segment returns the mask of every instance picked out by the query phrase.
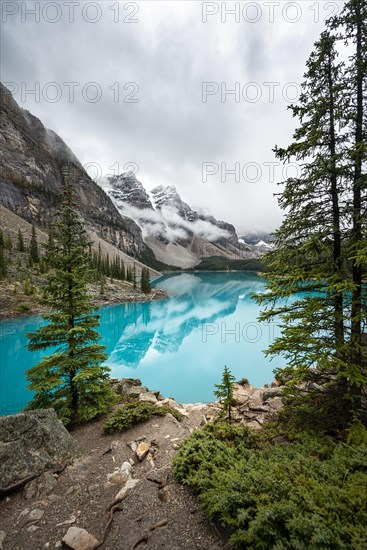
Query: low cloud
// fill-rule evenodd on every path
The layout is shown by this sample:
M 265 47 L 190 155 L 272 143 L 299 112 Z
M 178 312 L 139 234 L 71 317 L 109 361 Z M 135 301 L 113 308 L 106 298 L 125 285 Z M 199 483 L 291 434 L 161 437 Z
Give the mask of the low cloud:
M 221 238 L 227 238 L 230 236 L 229 232 L 218 227 L 209 221 L 205 220 L 197 220 L 192 222 L 185 220 L 180 216 L 175 208 L 164 206 L 160 209 L 155 210 L 149 209 L 140 209 L 120 200 L 110 196 L 122 215 L 130 217 L 142 228 L 143 238 L 153 237 L 156 238 L 162 237 L 172 242 L 182 239 L 189 238 L 191 234 L 213 242 Z M 108 186 L 104 183 L 103 188 L 108 193 Z

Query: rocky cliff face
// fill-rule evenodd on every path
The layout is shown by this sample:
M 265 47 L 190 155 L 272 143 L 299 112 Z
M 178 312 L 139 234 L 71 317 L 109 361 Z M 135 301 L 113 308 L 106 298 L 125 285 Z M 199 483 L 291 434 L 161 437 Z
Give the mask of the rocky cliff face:
M 105 193 L 88 175 L 78 160 L 69 148 L 57 134 L 45 128 L 39 119 L 19 107 L 8 90 L 0 83 L 1 106 L 0 117 L 0 167 L 0 204 L 17 214 L 25 220 L 33 222 L 41 228 L 46 227 L 55 215 L 59 199 L 58 193 L 66 175 L 71 171 L 73 175 L 80 212 L 90 229 L 103 239 L 131 255 L 142 258 L 153 255 L 142 239 L 141 228 L 131 219 L 121 215 L 111 200 Z

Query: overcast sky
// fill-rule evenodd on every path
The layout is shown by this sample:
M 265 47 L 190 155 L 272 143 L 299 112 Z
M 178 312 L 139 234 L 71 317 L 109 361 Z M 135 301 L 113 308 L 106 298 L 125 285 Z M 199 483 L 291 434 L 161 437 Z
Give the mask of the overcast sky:
M 276 162 L 272 150 L 275 144 L 286 146 L 290 141 L 295 123 L 287 107 L 297 95 L 307 58 L 324 25 L 324 17 L 341 8 L 343 2 L 203 2 L 197 1 L 81 2 L 7 2 L 2 3 L 2 40 L 1 79 L 12 91 L 18 103 L 40 118 L 45 125 L 58 133 L 71 148 L 93 178 L 133 168 L 138 171 L 137 176 L 148 190 L 159 184 L 176 186 L 183 199 L 191 205 L 235 225 L 239 233 L 250 230 L 274 230 L 282 217 L 274 195 L 284 167 L 272 165 Z

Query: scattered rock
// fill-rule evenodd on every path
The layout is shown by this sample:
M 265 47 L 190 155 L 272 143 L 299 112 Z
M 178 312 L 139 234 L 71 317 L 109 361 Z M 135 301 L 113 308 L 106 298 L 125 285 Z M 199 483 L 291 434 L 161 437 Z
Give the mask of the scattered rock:
M 0 550 L 3 550 L 3 544 L 6 538 L 6 532 L 2 530 L 0 532 Z
M 178 427 L 182 428 L 182 427 L 179 421 L 170 413 L 169 412 L 166 416 L 166 418 L 168 418 Z
M 23 510 L 19 515 L 17 519 L 17 522 L 20 522 L 27 514 L 28 516 L 28 514 L 30 510 L 30 508 L 27 508 Z
M 138 479 L 129 479 L 126 483 L 125 485 L 117 494 L 114 501 L 116 503 L 120 502 L 125 496 L 125 495 L 133 489 L 138 484 L 140 480 Z
M 38 508 L 36 508 L 30 511 L 30 510 L 31 509 L 27 508 L 21 512 L 18 517 L 18 522 L 20 522 L 21 526 L 25 526 L 32 523 L 35 523 L 41 519 L 44 515 L 44 511 Z
M 272 387 L 265 390 L 262 396 L 264 402 L 265 401 L 276 397 L 280 397 L 282 396 L 283 388 L 279 387 Z
M 57 476 L 50 471 L 48 471 L 41 475 L 40 477 L 33 480 L 26 485 L 24 489 L 24 498 L 27 499 L 38 498 L 43 495 L 47 495 L 51 493 L 55 487 L 57 483 Z
M 84 529 L 76 527 L 70 527 L 62 540 L 62 544 L 67 548 L 74 550 L 93 550 L 99 545 L 99 541 L 95 537 L 89 533 Z
M 138 379 L 128 378 L 122 378 L 118 385 L 118 389 L 119 393 L 124 394 L 125 394 L 131 389 L 136 387 L 136 391 L 141 391 L 137 388 L 142 386 L 142 382 Z
M 107 480 L 111 483 L 122 485 L 126 483 L 126 482 L 131 476 L 132 471 L 132 467 L 130 463 L 126 461 L 122 464 L 122 466 L 121 467 L 111 474 L 107 474 Z
M 139 462 L 140 462 L 145 458 L 149 451 L 150 445 L 145 442 L 143 442 L 139 444 L 136 450 L 136 455 Z
M 281 409 L 283 408 L 283 401 L 281 397 L 275 397 L 268 401 L 270 410 L 273 413 L 277 412 Z
M 177 403 L 171 398 L 165 398 L 161 400 L 157 403 L 157 406 L 163 406 L 165 405 L 169 407 L 177 407 Z
M 148 453 L 147 457 L 147 461 L 148 461 L 152 469 L 156 468 L 155 467 L 155 463 L 152 455 L 150 454 L 152 453 Z
M 269 404 L 265 402 L 265 403 L 261 400 L 263 399 L 253 399 L 255 400 L 251 400 L 248 407 L 250 411 L 268 412 L 269 410 Z
M 158 491 L 158 497 L 162 502 L 166 503 L 170 501 L 172 497 L 172 493 L 170 488 L 171 487 L 167 485 Z
M 53 408 L 43 410 L 27 411 L 16 414 L 0 417 L 0 486 L 5 488 L 30 477 L 44 472 L 44 471 L 57 469 L 63 462 L 81 455 L 81 449 L 78 444 L 70 435 L 62 423 L 57 417 Z
M 128 445 L 134 453 L 136 452 L 138 445 L 136 441 L 134 441 L 129 444 Z
M 155 404 L 159 401 L 158 400 L 156 396 L 153 392 L 145 392 L 147 393 L 143 393 L 139 394 L 139 401 L 144 402 Z
M 38 508 L 35 508 L 29 513 L 27 519 L 26 517 L 27 524 L 32 522 L 34 521 L 38 521 L 43 518 L 44 514 L 44 511 Z
M 77 514 L 73 515 L 68 519 L 62 522 L 57 524 L 57 528 L 58 527 L 66 525 L 71 525 L 76 522 L 77 518 L 80 516 L 81 512 L 79 511 Z
M 28 526 L 26 530 L 31 533 L 36 531 L 40 529 L 40 527 L 36 525 L 32 524 L 33 525 Z
M 167 481 L 169 473 L 169 468 L 166 467 L 158 469 L 156 468 L 152 470 L 147 474 L 146 479 L 155 483 L 156 483 L 162 487 L 167 483 Z

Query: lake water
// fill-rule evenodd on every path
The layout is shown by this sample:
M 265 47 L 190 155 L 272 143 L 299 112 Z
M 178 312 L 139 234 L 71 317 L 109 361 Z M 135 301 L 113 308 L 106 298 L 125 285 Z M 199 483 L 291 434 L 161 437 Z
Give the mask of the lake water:
M 214 385 L 220 381 L 224 365 L 228 366 L 237 379 L 245 377 L 255 386 L 261 386 L 273 380 L 273 368 L 284 365 L 281 359 L 270 362 L 262 352 L 280 331 L 275 324 L 257 323 L 259 308 L 250 293 L 262 291 L 265 286 L 264 280 L 255 274 L 247 272 L 232 273 L 183 273 L 166 275 L 157 280 L 154 285 L 167 291 L 169 298 L 146 303 L 136 303 L 108 306 L 101 309 L 101 323 L 100 330 L 103 344 L 107 346 L 108 361 L 112 377 L 129 377 L 140 378 L 143 384 L 183 403 L 212 401 Z M 21 410 L 32 397 L 26 386 L 25 371 L 39 361 L 46 352 L 29 352 L 26 347 L 27 340 L 25 334 L 33 331 L 44 322 L 40 317 L 33 316 L 0 323 L 0 414 L 10 414 Z

